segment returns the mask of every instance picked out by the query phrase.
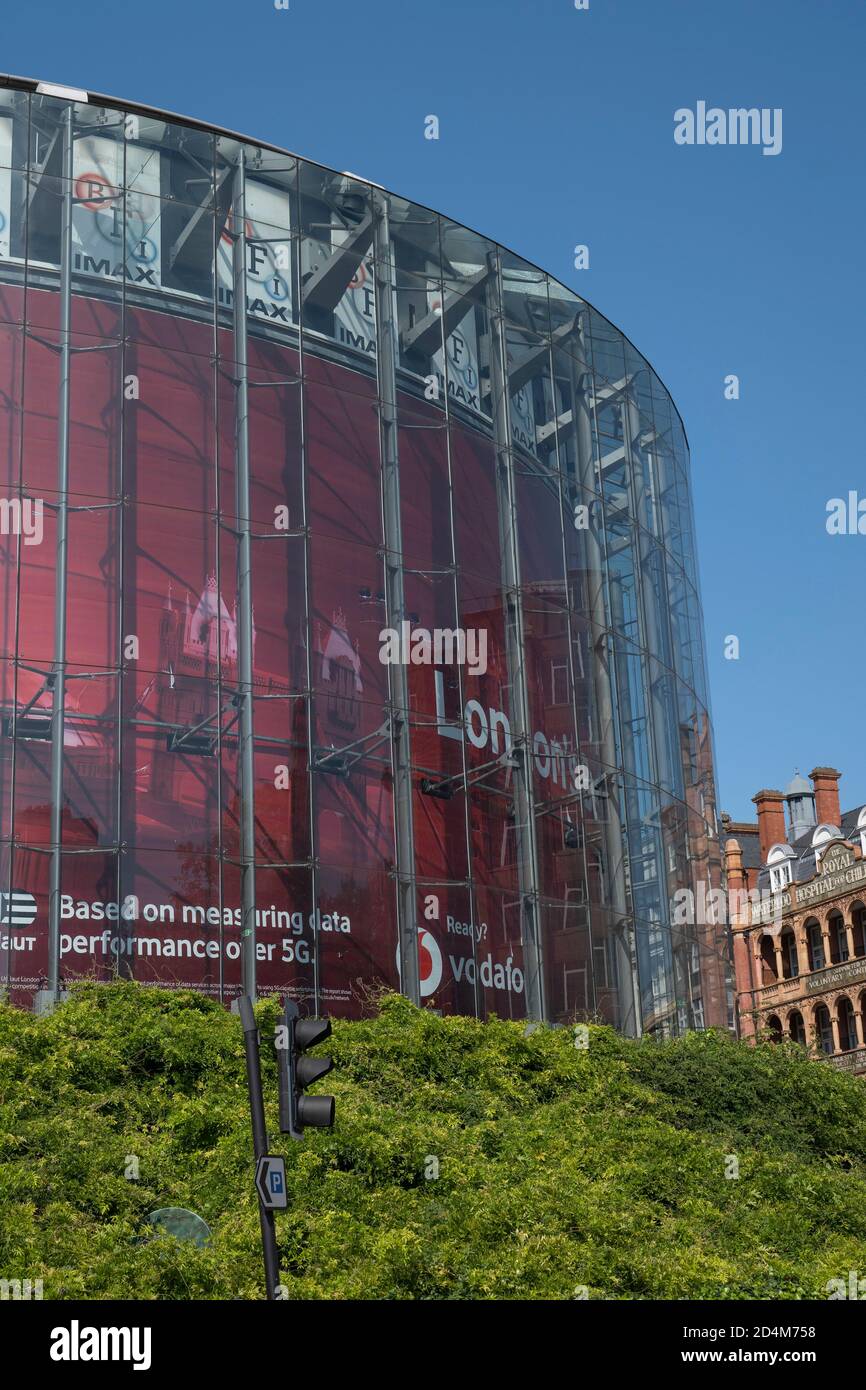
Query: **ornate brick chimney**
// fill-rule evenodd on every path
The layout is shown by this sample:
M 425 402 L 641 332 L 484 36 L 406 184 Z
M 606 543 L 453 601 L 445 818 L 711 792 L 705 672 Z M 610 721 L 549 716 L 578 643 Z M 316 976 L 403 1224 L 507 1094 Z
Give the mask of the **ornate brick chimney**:
M 754 998 L 753 960 L 750 944 L 750 909 L 745 894 L 746 886 L 741 847 L 737 839 L 732 837 L 725 842 L 725 856 L 736 985 L 739 1002 L 740 1035 L 747 1037 L 756 1033 L 753 1014 Z
M 766 863 L 769 851 L 775 843 L 786 843 L 786 829 L 784 807 L 784 794 L 779 790 L 762 789 L 752 799 L 757 806 L 759 839 L 762 862 Z
M 725 854 L 726 876 L 728 887 L 732 892 L 742 890 L 745 885 L 741 846 L 735 838 L 728 838 L 725 843 Z M 730 823 L 730 817 L 727 818 Z
M 840 828 L 841 822 L 841 815 L 838 783 L 842 774 L 837 770 L 829 767 L 815 767 L 809 775 L 814 788 L 818 823 L 826 823 Z

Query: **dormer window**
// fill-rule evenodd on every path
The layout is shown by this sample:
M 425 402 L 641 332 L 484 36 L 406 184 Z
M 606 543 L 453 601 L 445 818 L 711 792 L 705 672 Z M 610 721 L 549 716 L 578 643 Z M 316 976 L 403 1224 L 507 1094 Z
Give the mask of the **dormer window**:
M 771 892 L 780 892 L 793 882 L 793 866 L 794 852 L 788 844 L 777 844 L 770 849 L 767 860 Z
M 866 857 L 866 804 L 861 809 L 858 817 L 857 828 L 859 833 L 861 853 Z
M 791 883 L 791 870 L 789 862 L 784 862 L 778 866 L 770 869 L 770 880 L 771 890 L 775 892 L 780 891 L 785 887 Z
M 842 836 L 839 828 L 828 823 L 822 823 L 816 827 L 813 833 L 811 842 L 817 866 L 831 842 L 840 840 Z

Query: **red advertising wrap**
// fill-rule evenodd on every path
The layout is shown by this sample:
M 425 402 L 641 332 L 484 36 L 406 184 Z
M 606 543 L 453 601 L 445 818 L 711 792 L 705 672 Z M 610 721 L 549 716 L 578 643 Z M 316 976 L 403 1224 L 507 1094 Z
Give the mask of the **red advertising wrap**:
M 485 1017 L 605 1018 L 628 1030 L 670 1031 L 728 1021 L 726 946 L 717 928 L 669 926 L 670 893 L 692 882 L 718 883 L 719 859 L 685 437 L 666 390 L 625 338 L 572 293 L 479 235 L 353 178 L 159 113 L 50 98 L 10 85 L 0 108 L 0 988 L 25 1005 L 47 986 L 53 872 L 60 982 L 122 977 L 234 999 L 242 988 L 244 835 L 254 836 L 256 990 L 293 996 L 305 1012 L 361 1014 L 383 987 L 400 988 L 407 930 L 416 936 L 421 1005 Z M 252 655 L 253 794 L 245 784 L 241 748 L 245 622 Z M 239 578 L 244 543 L 251 557 L 249 610 Z M 51 766 L 62 724 L 62 763 Z

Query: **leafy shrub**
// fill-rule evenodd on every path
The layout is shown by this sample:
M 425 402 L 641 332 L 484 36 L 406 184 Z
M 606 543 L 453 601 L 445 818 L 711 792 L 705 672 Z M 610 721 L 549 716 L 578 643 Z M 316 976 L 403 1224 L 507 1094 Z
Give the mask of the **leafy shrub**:
M 272 1149 L 286 1155 L 290 1208 L 277 1216 L 283 1282 L 291 1298 L 572 1298 L 584 1286 L 592 1298 L 826 1298 L 826 1280 L 866 1266 L 866 1087 L 794 1047 L 743 1044 L 710 1032 L 667 1042 L 625 1040 L 608 1028 L 591 1028 L 589 1048 L 577 1049 L 570 1031 L 437 1016 L 385 995 L 375 1019 L 334 1025 L 332 1090 L 337 1098 L 337 1125 L 293 1145 L 278 1133 L 275 1056 L 262 1047 Z M 262 1297 L 261 1259 L 241 1031 L 238 1019 L 201 995 L 120 983 L 80 986 L 53 1015 L 37 1017 L 0 1004 L 0 1278 L 42 1278 L 46 1297 L 161 1299 Z M 161 1206 L 190 1206 L 210 1224 L 214 1238 L 205 1250 L 152 1234 L 146 1214 Z M 279 1005 L 271 999 L 256 1006 L 264 1038 L 273 1032 Z M 740 1178 L 725 1177 L 734 1155 Z M 138 1180 L 125 1176 L 135 1158 Z

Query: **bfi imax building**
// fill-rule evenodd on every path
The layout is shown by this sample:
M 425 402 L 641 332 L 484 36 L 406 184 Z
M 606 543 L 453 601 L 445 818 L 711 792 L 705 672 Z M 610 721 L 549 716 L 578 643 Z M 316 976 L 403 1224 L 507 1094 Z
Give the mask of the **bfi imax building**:
M 366 181 L 216 128 L 91 93 L 0 77 L 0 917 L 0 990 L 15 1003 L 46 1008 L 77 978 L 125 978 L 201 991 L 230 1003 L 240 992 L 290 994 L 306 1013 L 360 1014 L 383 985 L 441 1011 L 565 1022 L 598 1017 L 631 1034 L 730 1024 L 727 929 L 707 922 L 672 925 L 673 892 L 720 884 L 716 801 L 686 436 L 668 391 L 624 335 L 576 294 L 493 241 Z

